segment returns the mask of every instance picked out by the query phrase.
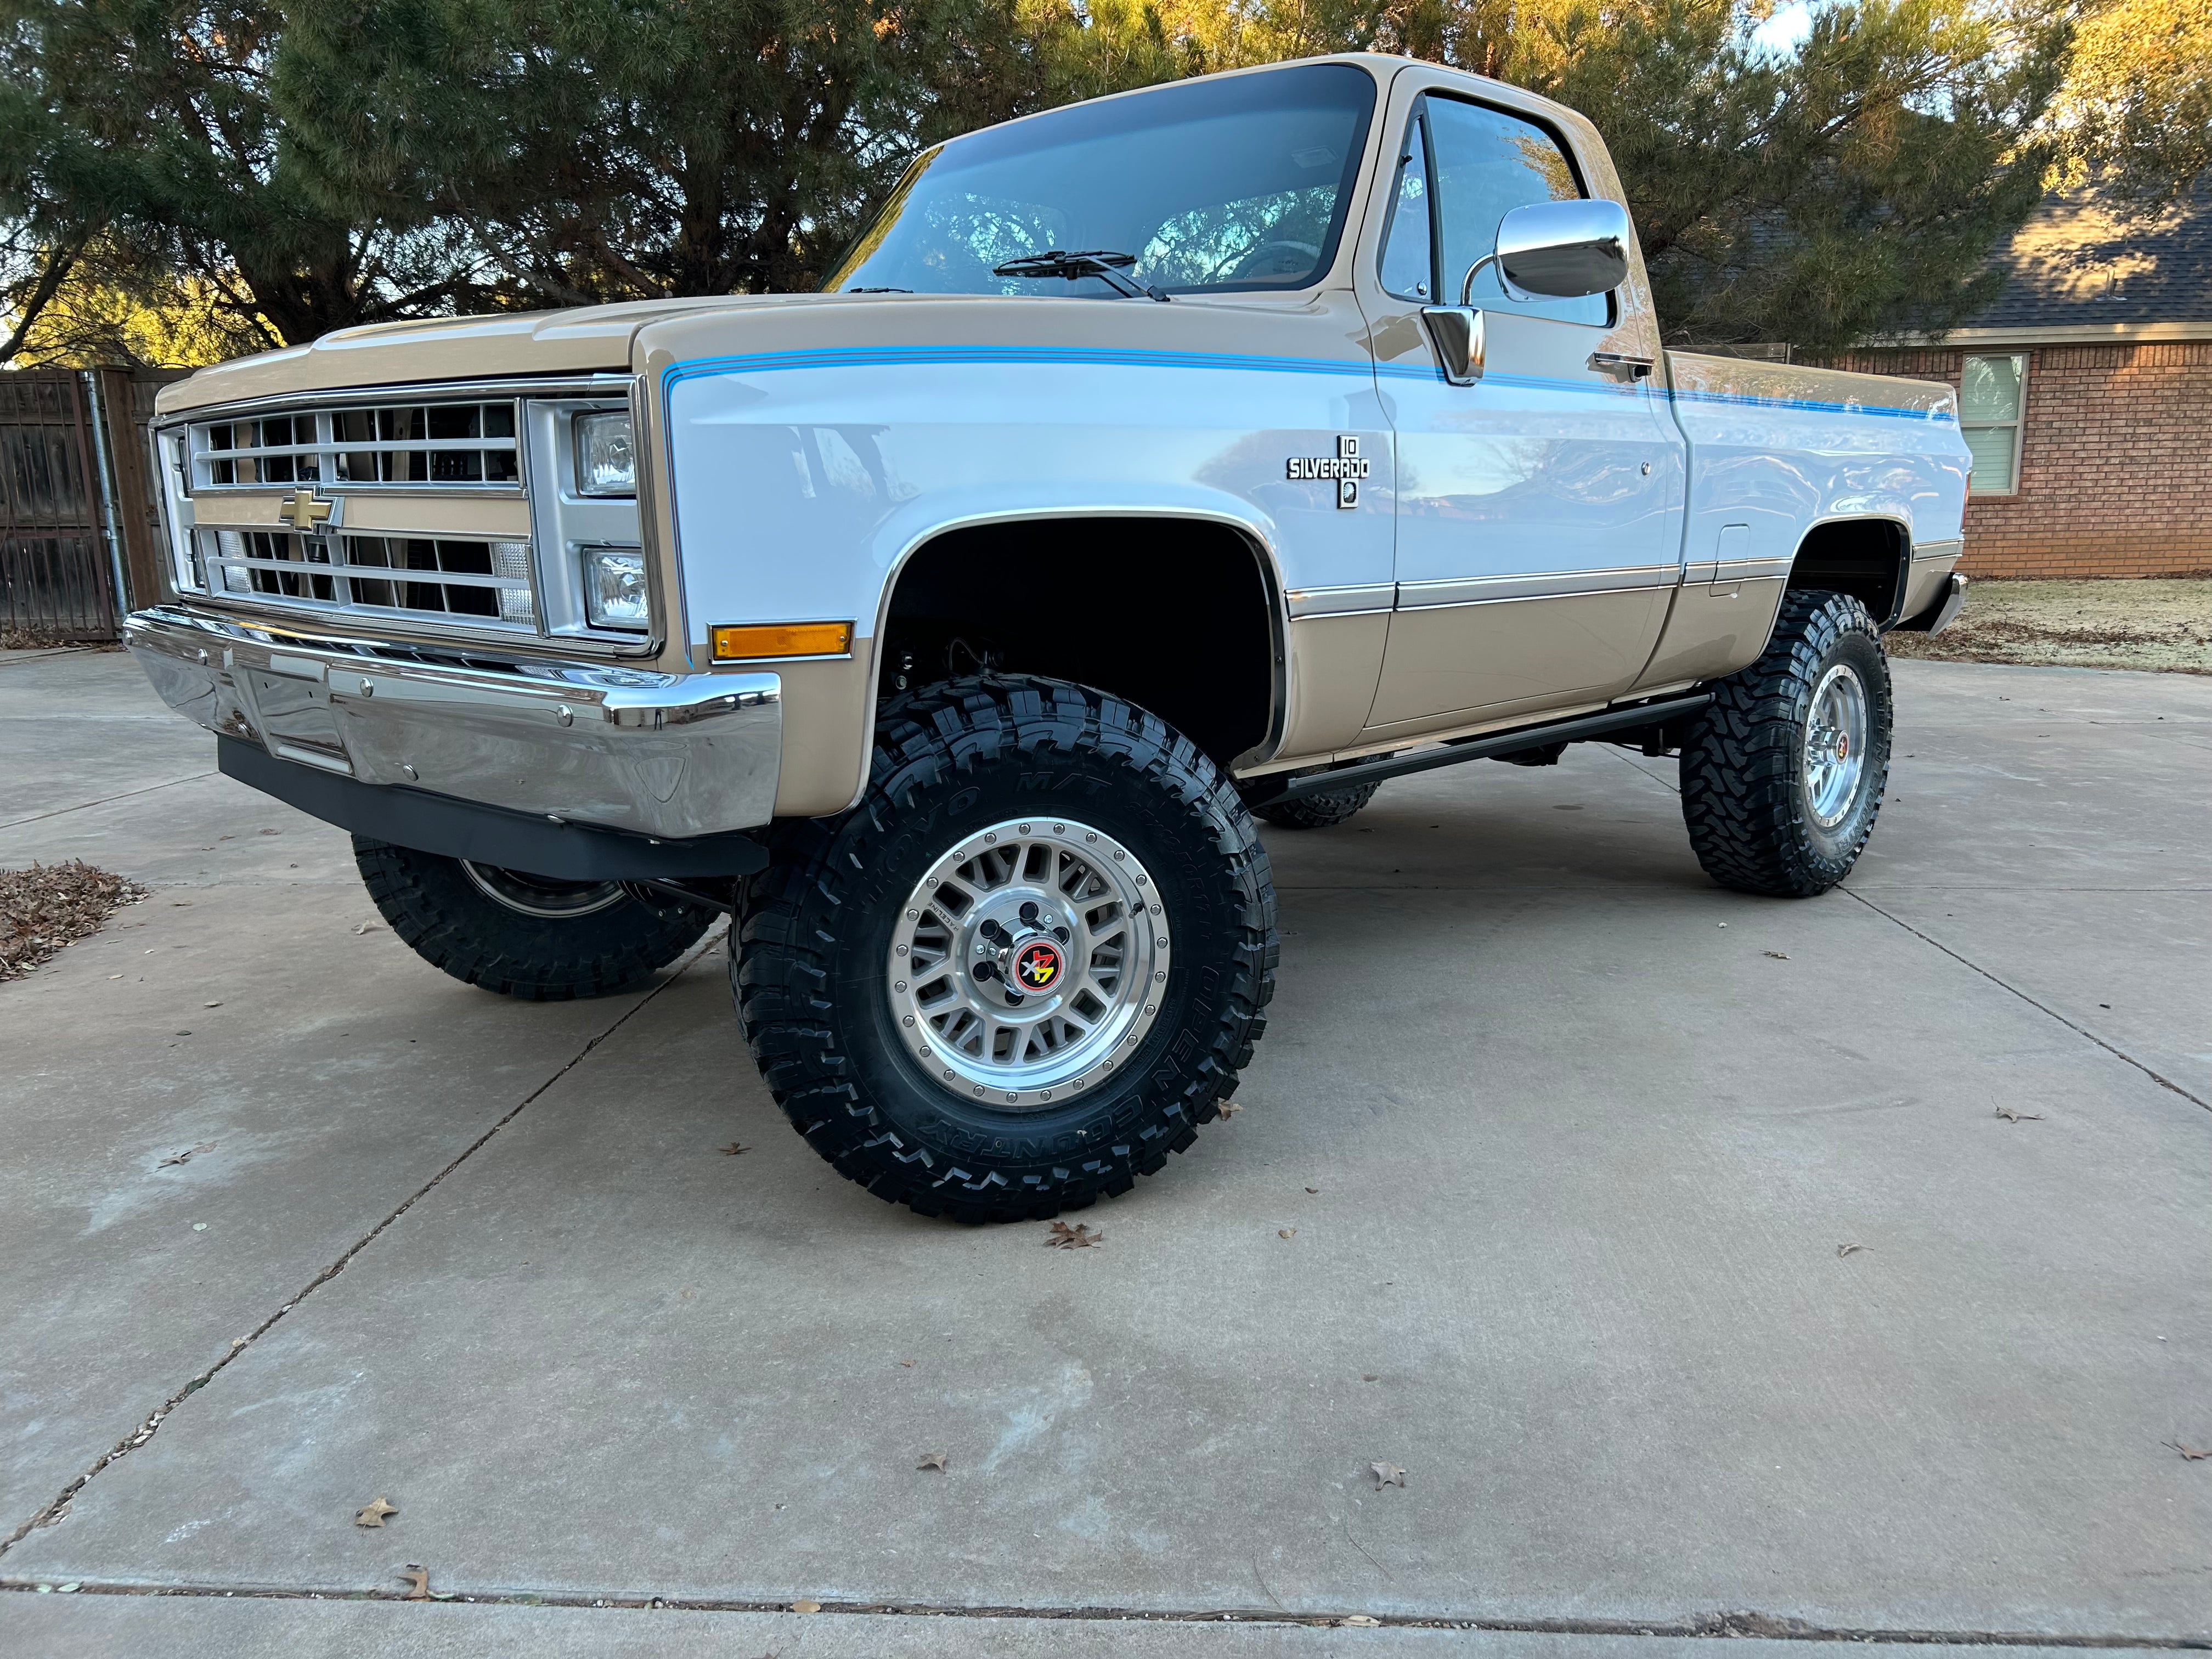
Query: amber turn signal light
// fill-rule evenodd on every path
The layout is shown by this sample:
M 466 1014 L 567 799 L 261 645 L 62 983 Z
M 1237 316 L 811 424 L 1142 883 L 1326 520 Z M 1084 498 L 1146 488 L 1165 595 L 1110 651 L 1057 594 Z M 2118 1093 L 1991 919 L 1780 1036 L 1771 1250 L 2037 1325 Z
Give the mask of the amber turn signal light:
M 851 622 L 729 625 L 711 629 L 713 660 L 719 662 L 790 657 L 844 654 L 850 650 L 854 630 Z

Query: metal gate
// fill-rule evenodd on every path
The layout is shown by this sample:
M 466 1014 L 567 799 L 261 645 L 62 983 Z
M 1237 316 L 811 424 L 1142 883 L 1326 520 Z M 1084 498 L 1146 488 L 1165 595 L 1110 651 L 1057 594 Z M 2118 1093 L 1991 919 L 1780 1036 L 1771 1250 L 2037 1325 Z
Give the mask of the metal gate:
M 77 370 L 0 373 L 0 635 L 9 642 L 112 640 L 118 637 L 118 596 L 123 588 L 110 469 L 105 465 L 106 434 L 99 430 L 91 376 Z

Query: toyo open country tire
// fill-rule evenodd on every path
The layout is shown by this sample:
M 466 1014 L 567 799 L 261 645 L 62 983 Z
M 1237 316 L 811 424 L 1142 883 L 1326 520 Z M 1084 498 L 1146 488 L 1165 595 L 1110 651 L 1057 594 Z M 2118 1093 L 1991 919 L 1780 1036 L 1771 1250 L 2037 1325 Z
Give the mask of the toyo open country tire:
M 1263 1030 L 1279 952 L 1268 860 L 1235 788 L 1191 743 L 1153 716 L 1106 694 L 1047 678 L 1007 676 L 963 679 L 910 692 L 883 710 L 866 795 L 842 817 L 779 824 L 769 869 L 753 880 L 731 975 L 753 1055 L 779 1104 L 817 1153 L 879 1198 L 966 1221 L 1043 1218 L 1127 1189 L 1188 1146 L 1232 1091 Z
M 714 912 L 677 900 L 653 902 L 619 884 L 552 881 L 355 836 L 356 862 L 370 896 L 397 935 L 426 960 L 457 979 L 490 991 L 531 1000 L 562 1000 L 610 994 L 635 984 L 678 957 L 707 931 Z
M 1849 874 L 1868 839 L 1880 809 L 1891 751 L 1893 692 L 1877 626 L 1857 599 L 1828 591 L 1800 591 L 1785 594 L 1770 644 L 1757 663 L 1715 684 L 1716 700 L 1698 716 L 1680 752 L 1681 805 L 1693 848 L 1705 872 L 1723 886 L 1761 895 L 1802 897 L 1825 892 Z
M 1346 789 L 1310 795 L 1257 808 L 1256 815 L 1278 826 L 1293 829 L 1314 829 L 1333 827 L 1346 822 L 1371 799 L 1380 783 L 1371 782 Z

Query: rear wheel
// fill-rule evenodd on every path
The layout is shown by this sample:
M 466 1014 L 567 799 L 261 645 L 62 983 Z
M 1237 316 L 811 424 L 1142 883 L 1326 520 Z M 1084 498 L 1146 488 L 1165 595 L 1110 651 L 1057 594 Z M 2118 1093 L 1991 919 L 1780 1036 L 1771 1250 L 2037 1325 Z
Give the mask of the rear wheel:
M 864 800 L 843 818 L 782 825 L 769 869 L 754 882 L 732 972 L 739 1013 L 762 1074 L 794 1127 L 840 1171 L 884 1200 L 967 1221 L 1044 1218 L 1125 1190 L 1188 1146 L 1235 1085 L 1262 1030 L 1277 955 L 1267 860 L 1235 789 L 1191 744 L 1152 715 L 1092 690 L 1040 678 L 991 676 L 910 693 L 885 709 Z
M 1821 590 L 1788 593 L 1768 647 L 1757 663 L 1714 686 L 1715 701 L 1698 716 L 1682 747 L 1680 771 L 1683 811 L 1694 850 L 1705 872 L 1723 886 L 1773 896 L 1808 896 L 1825 891 L 1847 876 L 1864 848 L 1880 809 L 1891 749 L 1891 682 L 1877 628 L 1857 599 Z
M 1278 826 L 1294 829 L 1311 829 L 1332 827 L 1346 822 L 1371 799 L 1380 783 L 1371 782 L 1348 788 L 1312 794 L 1254 809 L 1256 815 Z
M 673 960 L 702 935 L 714 919 L 713 911 L 619 884 L 562 881 L 356 837 L 356 862 L 371 896 L 397 935 L 433 965 L 467 983 L 526 1000 L 557 1000 L 606 994 L 636 983 Z

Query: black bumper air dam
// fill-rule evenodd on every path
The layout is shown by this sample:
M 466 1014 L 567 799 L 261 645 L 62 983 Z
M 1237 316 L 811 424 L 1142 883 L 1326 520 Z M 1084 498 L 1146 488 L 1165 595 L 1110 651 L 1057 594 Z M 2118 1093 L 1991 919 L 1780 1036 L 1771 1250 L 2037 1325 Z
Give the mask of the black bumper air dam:
M 356 779 L 270 756 L 262 746 L 234 738 L 218 737 L 219 766 L 223 774 L 313 816 L 360 836 L 414 849 L 567 881 L 663 881 L 750 875 L 767 866 L 768 852 L 759 842 L 742 832 L 677 841 L 564 822 L 421 790 L 362 783 Z

